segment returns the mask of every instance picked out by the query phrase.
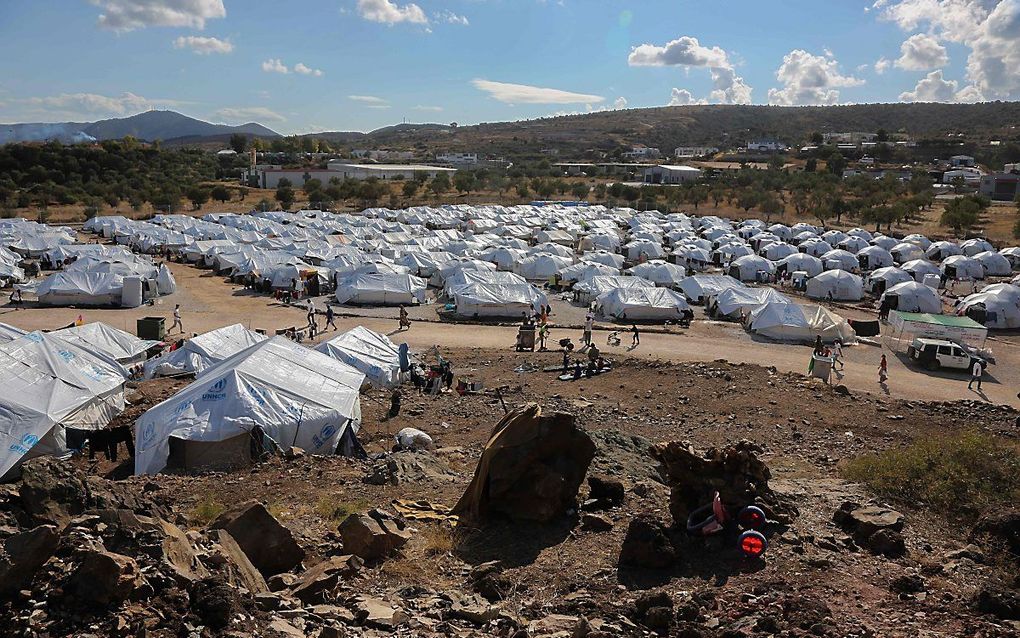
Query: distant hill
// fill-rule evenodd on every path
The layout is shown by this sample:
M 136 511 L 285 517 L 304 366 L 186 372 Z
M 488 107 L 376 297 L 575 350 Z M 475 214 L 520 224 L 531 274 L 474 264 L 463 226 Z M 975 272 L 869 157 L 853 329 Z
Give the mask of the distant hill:
M 891 134 L 902 132 L 913 138 L 948 139 L 949 135 L 963 134 L 963 139 L 973 141 L 994 139 L 1013 140 L 1020 138 L 1020 132 L 1013 127 L 1020 121 L 1020 102 L 995 102 L 979 104 L 940 104 L 930 103 L 797 107 L 726 105 L 708 105 L 619 110 L 530 120 L 454 127 L 439 125 L 401 125 L 383 128 L 358 137 L 357 144 L 377 146 L 425 147 L 431 152 L 454 150 L 492 154 L 520 155 L 554 148 L 564 159 L 583 157 L 587 151 L 610 151 L 620 147 L 638 144 L 659 148 L 666 154 L 679 145 L 710 145 L 723 147 L 760 137 L 774 137 L 791 144 L 805 141 L 812 132 L 876 131 L 883 128 Z M 320 133 L 314 136 L 345 144 L 354 143 L 349 134 Z
M 262 137 L 279 137 L 278 133 L 258 123 L 248 123 L 236 126 L 209 123 L 172 111 L 157 111 L 144 112 L 130 117 L 103 120 L 89 123 L 66 122 L 62 123 L 33 123 L 0 125 L 0 144 L 12 142 L 55 140 L 70 143 L 122 138 L 129 135 L 145 141 L 167 140 L 185 137 L 198 138 L 239 133 Z

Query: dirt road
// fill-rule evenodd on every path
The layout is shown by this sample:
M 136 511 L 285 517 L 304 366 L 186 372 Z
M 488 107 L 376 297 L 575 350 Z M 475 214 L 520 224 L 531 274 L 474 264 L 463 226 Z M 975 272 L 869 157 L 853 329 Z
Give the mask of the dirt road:
M 279 328 L 305 324 L 304 309 L 285 306 L 263 295 L 252 295 L 239 286 L 226 285 L 222 277 L 182 264 L 170 264 L 179 285 L 177 294 L 155 300 L 155 305 L 127 310 L 81 310 L 70 308 L 32 308 L 14 311 L 7 306 L 0 311 L 0 321 L 26 329 L 52 329 L 73 323 L 80 313 L 85 321 L 101 321 L 134 334 L 137 317 L 165 316 L 169 327 L 174 304 L 180 303 L 187 333 L 203 332 L 234 323 L 271 332 Z M 969 398 L 1020 407 L 1020 339 L 1014 336 L 989 341 L 997 356 L 997 365 L 991 367 L 983 380 L 984 394 L 968 391 L 966 373 L 933 373 L 906 366 L 903 359 L 891 351 L 871 344 L 845 348 L 846 368 L 833 378 L 854 390 L 921 400 L 951 400 Z M 777 367 L 781 371 L 806 372 L 810 347 L 760 341 L 733 324 L 697 320 L 689 331 L 676 329 L 670 334 L 644 333 L 638 348 L 607 348 L 608 356 L 679 361 L 708 361 L 719 359 Z M 390 336 L 419 349 L 435 345 L 446 348 L 511 349 L 517 328 L 415 321 L 411 330 Z M 341 330 L 360 324 L 388 335 L 396 329 L 396 309 L 355 310 L 360 316 L 337 318 Z M 877 364 L 884 351 L 889 362 L 889 380 L 885 387 L 878 385 Z M 579 342 L 580 330 L 552 328 L 550 344 L 565 336 Z M 415 310 L 414 317 L 435 316 L 431 306 Z M 598 346 L 604 346 L 607 332 L 595 332 Z M 624 347 L 630 344 L 630 335 L 622 334 Z

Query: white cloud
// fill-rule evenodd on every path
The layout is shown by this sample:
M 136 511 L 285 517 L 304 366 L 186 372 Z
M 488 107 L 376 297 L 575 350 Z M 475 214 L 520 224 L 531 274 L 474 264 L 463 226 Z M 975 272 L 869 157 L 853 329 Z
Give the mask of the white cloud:
M 920 27 L 927 27 L 930 33 L 941 40 L 958 43 L 970 48 L 966 74 L 969 86 L 961 92 L 966 99 L 1020 99 L 1020 73 L 1015 72 L 1020 66 L 1020 0 L 887 0 L 875 6 L 881 9 L 880 17 L 894 22 L 903 30 L 914 30 Z
M 384 99 L 376 96 L 362 95 L 349 95 L 348 99 L 352 101 L 357 102 L 363 105 L 367 108 L 380 109 L 386 109 L 390 108 L 390 104 Z
M 880 57 L 878 61 L 875 62 L 874 67 L 876 74 L 881 75 L 885 73 L 889 68 L 891 66 L 892 62 L 884 57 Z
M 701 104 L 707 104 L 707 100 L 695 98 L 691 92 L 685 89 L 673 88 L 671 94 L 671 98 L 668 106 L 681 106 Z
M 613 110 L 622 110 L 627 108 L 628 104 L 628 100 L 624 97 L 620 96 L 613 103 Z
M 913 91 L 906 91 L 900 94 L 899 99 L 904 102 L 964 102 L 968 103 L 982 101 L 984 96 L 973 86 L 968 86 L 958 91 L 958 82 L 954 80 L 946 80 L 940 68 L 929 73 L 917 83 Z
M 280 122 L 287 121 L 285 117 L 276 112 L 264 107 L 239 107 L 237 108 L 224 108 L 220 109 L 214 113 L 215 117 L 230 123 L 266 122 L 267 121 Z
M 469 26 L 470 22 L 466 16 L 457 14 L 447 10 L 443 10 L 435 15 L 435 19 L 440 22 L 465 26 Z
M 98 18 L 98 23 L 101 27 L 119 32 L 124 32 L 152 26 L 159 27 L 174 27 L 203 29 L 207 20 L 226 17 L 226 11 L 222 0 L 90 0 L 103 11 Z
M 901 44 L 901 55 L 895 62 L 896 66 L 906 70 L 923 71 L 945 66 L 948 62 L 948 57 L 946 49 L 935 37 L 927 34 L 920 33 L 911 36 Z
M 648 66 L 665 66 L 704 67 L 710 69 L 713 85 L 711 99 L 717 102 L 729 104 L 746 104 L 751 102 L 752 89 L 736 72 L 734 66 L 726 51 L 716 46 L 708 47 L 701 44 L 695 37 L 683 36 L 661 46 L 650 44 L 642 44 L 632 49 L 628 57 L 628 64 L 635 67 Z
M 391 25 L 403 22 L 415 24 L 428 24 L 428 20 L 424 12 L 417 4 L 411 3 L 401 6 L 390 0 L 358 0 L 357 9 L 362 18 L 371 21 Z
M 173 41 L 174 48 L 179 49 L 183 49 L 187 48 L 200 55 L 219 54 L 224 54 L 231 53 L 234 47 L 231 42 L 213 37 L 189 36 L 180 36 Z
M 576 93 L 556 89 L 490 81 L 482 79 L 476 79 L 471 82 L 478 89 L 487 93 L 496 100 L 509 104 L 588 104 L 605 102 L 605 98 L 601 96 Z
M 270 59 L 262 62 L 261 67 L 262 71 L 267 72 L 285 74 L 289 73 L 288 67 L 279 59 Z
M 773 88 L 768 91 L 769 103 L 779 105 L 837 104 L 839 100 L 839 88 L 859 86 L 865 82 L 855 77 L 842 75 L 838 63 L 835 59 L 810 53 L 801 49 L 795 49 L 785 56 L 776 76 L 783 85 L 781 89 Z
M 17 102 L 27 105 L 31 113 L 44 113 L 52 117 L 77 118 L 97 118 L 125 116 L 152 109 L 169 107 L 182 104 L 176 100 L 153 99 L 143 97 L 126 91 L 118 96 L 108 96 L 90 93 L 61 94 L 54 96 L 28 98 Z
M 642 44 L 632 49 L 628 58 L 628 65 L 633 66 L 683 66 L 716 67 L 730 66 L 726 52 L 718 47 L 703 47 L 695 37 L 683 36 L 662 46 L 647 44 Z
M 412 110 L 428 112 L 440 112 L 444 110 L 442 106 L 415 105 L 417 106 L 412 107 Z
M 320 70 L 311 68 L 300 62 L 294 65 L 293 69 L 295 73 L 317 77 L 321 77 L 324 73 Z

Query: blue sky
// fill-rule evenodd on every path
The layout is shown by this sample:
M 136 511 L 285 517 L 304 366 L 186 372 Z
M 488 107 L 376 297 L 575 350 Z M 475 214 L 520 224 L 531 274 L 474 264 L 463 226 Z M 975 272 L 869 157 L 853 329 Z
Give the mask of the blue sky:
M 169 108 L 210 121 L 234 123 L 255 120 L 286 134 L 330 130 L 368 130 L 402 121 L 471 123 L 522 119 L 568 112 L 697 103 L 811 104 L 913 101 L 971 101 L 1020 98 L 1020 0 L 796 0 L 707 2 L 686 0 L 181 0 L 1 0 L 0 5 L 0 122 L 89 120 L 126 116 L 150 108 Z

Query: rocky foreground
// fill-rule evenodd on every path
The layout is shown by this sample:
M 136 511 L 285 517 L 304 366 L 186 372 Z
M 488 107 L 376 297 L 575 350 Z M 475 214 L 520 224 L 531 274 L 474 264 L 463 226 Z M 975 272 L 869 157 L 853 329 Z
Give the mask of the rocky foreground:
M 664 635 L 713 638 L 745 636 L 1014 636 L 1020 634 L 1020 510 L 991 511 L 969 526 L 945 520 L 921 508 L 883 503 L 831 471 L 833 449 L 802 403 L 786 409 L 784 395 L 822 396 L 826 417 L 846 410 L 865 422 L 844 418 L 859 433 L 875 428 L 875 436 L 852 438 L 858 452 L 894 441 L 886 429 L 916 418 L 934 428 L 933 415 L 975 414 L 973 407 L 880 402 L 735 366 L 695 366 L 676 384 L 707 419 L 703 427 L 693 408 L 687 426 L 718 434 L 720 421 L 740 435 L 743 421 L 788 423 L 781 440 L 733 441 L 710 447 L 676 438 L 656 445 L 636 433 L 619 402 L 598 400 L 599 394 L 631 392 L 615 380 L 588 386 L 586 400 L 557 395 L 547 401 L 562 409 L 571 403 L 585 418 L 526 406 L 491 430 L 493 404 L 481 396 L 444 404 L 411 397 L 406 403 L 418 423 L 439 409 L 455 433 L 469 418 L 490 423 L 479 436 L 456 435 L 458 446 L 376 453 L 368 460 L 305 457 L 298 449 L 242 472 L 191 477 L 171 475 L 115 481 L 99 477 L 81 464 L 38 458 L 25 464 L 22 478 L 0 490 L 0 591 L 4 636 L 314 636 L 538 636 L 589 637 Z M 687 515 L 718 491 L 730 511 L 752 503 L 766 511 L 769 548 L 761 560 L 742 557 L 731 533 L 699 539 L 684 532 Z M 746 412 L 735 396 L 721 412 L 702 399 L 754 385 L 784 389 Z M 989 429 L 1009 430 L 1016 415 L 990 408 L 978 414 Z M 683 402 L 663 395 L 656 404 L 677 411 Z M 675 391 L 669 383 L 644 385 L 666 396 Z M 806 418 L 778 418 L 781 407 Z M 595 420 L 617 428 L 594 429 Z

